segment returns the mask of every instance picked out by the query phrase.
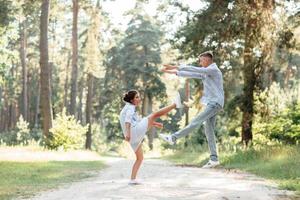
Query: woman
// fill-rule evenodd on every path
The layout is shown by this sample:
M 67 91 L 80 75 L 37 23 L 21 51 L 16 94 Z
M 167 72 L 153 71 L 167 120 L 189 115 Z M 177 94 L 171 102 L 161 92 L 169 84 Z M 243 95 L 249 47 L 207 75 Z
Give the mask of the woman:
M 136 107 L 141 103 L 141 99 L 138 91 L 134 90 L 130 90 L 124 95 L 123 99 L 125 103 L 126 103 L 121 112 L 119 117 L 121 125 L 125 140 L 129 142 L 136 155 L 136 160 L 133 166 L 131 175 L 131 179 L 129 184 L 140 184 L 136 180 L 136 176 L 139 169 L 143 160 L 143 154 L 142 147 L 141 143 L 148 129 L 155 127 L 162 128 L 163 124 L 154 121 L 161 116 L 166 114 L 175 108 L 181 108 L 182 106 L 180 96 L 178 92 L 176 97 L 171 105 L 165 107 L 156 112 L 153 113 L 146 117 L 142 118 L 138 115 L 136 111 Z

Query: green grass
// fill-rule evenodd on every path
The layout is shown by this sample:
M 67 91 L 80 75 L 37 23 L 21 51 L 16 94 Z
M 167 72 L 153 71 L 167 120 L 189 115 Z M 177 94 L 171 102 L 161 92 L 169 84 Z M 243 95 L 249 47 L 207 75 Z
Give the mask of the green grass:
M 43 190 L 54 188 L 61 184 L 79 180 L 85 178 L 92 176 L 96 172 L 103 168 L 104 164 L 100 161 L 60 161 L 38 162 L 14 162 L 0 161 L 0 200 L 11 199 L 18 196 L 26 197 L 30 197 L 34 194 Z
M 278 183 L 280 188 L 284 189 L 293 190 L 300 192 L 300 147 L 282 146 L 275 147 L 266 147 L 262 149 L 258 150 L 251 149 L 246 151 L 240 151 L 236 153 L 232 154 L 224 155 L 221 160 L 223 165 L 227 168 L 235 168 L 244 170 L 272 180 L 274 180 Z
M 278 183 L 280 188 L 285 189 L 297 191 L 297 193 L 300 193 L 300 146 L 277 146 L 271 147 L 267 146 L 256 150 L 252 148 L 247 150 L 239 150 L 234 153 L 224 151 L 220 153 L 220 159 L 222 167 L 229 169 L 238 169 L 249 172 L 268 179 L 273 180 Z M 180 165 L 188 165 L 201 166 L 207 161 L 208 155 L 207 153 L 203 153 L 203 149 L 198 151 L 176 151 L 173 155 L 165 157 L 168 160 Z

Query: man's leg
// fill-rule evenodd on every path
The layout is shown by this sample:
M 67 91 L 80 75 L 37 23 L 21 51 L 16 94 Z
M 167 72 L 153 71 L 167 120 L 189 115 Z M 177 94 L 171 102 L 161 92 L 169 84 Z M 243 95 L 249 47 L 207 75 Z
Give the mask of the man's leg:
M 208 104 L 204 110 L 203 112 L 202 112 L 191 121 L 191 123 L 181 130 L 176 132 L 171 136 L 176 139 L 183 137 L 187 135 L 195 129 L 199 127 L 203 122 L 212 117 L 215 116 L 220 109 L 220 107 Z
M 216 115 L 206 120 L 204 125 L 205 129 L 205 134 L 207 139 L 208 145 L 210 152 L 210 160 L 214 161 L 218 161 L 217 149 L 216 146 L 215 135 L 214 131 L 216 120 Z

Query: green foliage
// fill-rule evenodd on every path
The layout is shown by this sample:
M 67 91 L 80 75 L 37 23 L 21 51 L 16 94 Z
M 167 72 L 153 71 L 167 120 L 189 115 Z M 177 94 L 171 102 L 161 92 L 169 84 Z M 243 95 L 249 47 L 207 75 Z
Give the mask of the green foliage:
M 11 13 L 12 11 L 12 1 L 8 0 L 10 1 L 4 0 L 0 0 L 0 34 L 1 32 L 1 28 L 7 26 L 12 18 L 10 15 L 13 13 Z
M 90 172 L 100 171 L 98 170 L 104 168 L 104 164 L 100 161 L 64 161 L 56 162 L 58 161 L 38 162 L 6 162 L 0 161 L 0 177 L 1 175 L 0 184 L 0 199 L 14 199 L 20 196 L 29 198 L 35 194 L 40 192 L 46 189 L 53 189 L 57 188 L 57 186 L 90 177 L 94 174 Z
M 300 184 L 299 180 L 300 174 L 300 158 L 299 156 L 300 150 L 299 146 L 277 145 L 273 146 L 269 146 L 257 149 L 255 148 L 251 148 L 247 150 L 239 150 L 233 153 L 229 152 L 221 157 L 221 161 L 225 168 L 236 168 L 244 170 L 249 172 L 254 173 L 260 176 L 272 179 L 278 182 L 280 187 L 284 189 L 295 190 L 300 191 Z
M 158 66 L 161 62 L 160 53 L 160 42 L 162 34 L 159 28 L 151 17 L 136 10 L 129 12 L 131 18 L 124 36 L 122 38 L 116 45 L 111 48 L 107 54 L 106 63 L 106 72 L 103 90 L 102 88 L 99 108 L 102 114 L 101 119 L 105 128 L 108 142 L 114 141 L 123 138 L 119 122 L 118 116 L 122 106 L 122 96 L 124 92 L 130 89 L 135 89 L 140 92 L 142 99 L 148 98 L 151 103 L 157 100 L 161 101 L 166 96 L 165 93 L 166 88 L 164 83 L 160 80 L 160 73 L 158 70 Z
M 105 105 L 103 112 L 104 123 L 103 124 L 105 128 L 106 134 L 106 141 L 110 143 L 111 142 L 121 138 L 122 140 L 123 138 L 123 133 L 122 133 L 120 124 L 119 119 L 119 113 L 121 109 L 120 99 L 115 99 L 113 100 L 112 100 L 110 104 Z
M 138 90 L 143 93 L 151 94 L 151 96 L 160 98 L 164 97 L 165 87 L 164 83 L 159 79 L 158 65 L 161 61 L 160 54 L 160 39 L 162 34 L 159 29 L 151 20 L 148 16 L 143 16 L 138 14 L 137 16 L 134 16 L 128 25 L 128 29 L 126 31 L 126 36 L 120 43 L 121 48 L 119 52 L 120 60 L 119 64 L 123 72 L 124 70 L 124 79 L 125 90 L 129 89 L 134 88 Z
M 16 129 L 10 131 L 4 132 L 0 134 L 0 144 L 4 144 L 9 146 L 20 145 L 28 145 L 33 142 L 40 142 L 42 139 L 42 134 L 41 130 L 37 129 L 30 130 L 29 128 L 29 124 L 28 122 L 24 120 L 22 116 L 21 115 L 16 125 Z
M 286 143 L 291 144 L 295 144 L 299 143 L 300 139 L 300 108 L 299 95 L 298 90 L 300 87 L 299 83 L 292 88 L 288 89 L 281 88 L 279 84 L 274 83 L 270 88 L 261 93 L 256 95 L 256 103 L 255 110 L 256 108 L 255 122 L 253 128 L 255 134 L 260 134 L 265 136 L 272 140 L 274 139 Z
M 17 123 L 17 142 L 20 143 L 27 145 L 28 143 L 31 138 L 30 131 L 28 127 L 29 125 L 29 123 L 24 120 L 22 116 L 23 115 L 21 115 L 18 122 Z
M 271 121 L 260 124 L 260 127 L 257 127 L 256 131 L 267 136 L 271 139 L 275 139 L 290 144 L 298 144 L 300 141 L 300 103 L 299 103 L 295 105 L 292 105 L 287 108 L 281 113 L 269 119 Z
M 83 147 L 84 143 L 84 136 L 87 131 L 88 127 L 88 125 L 84 126 L 81 125 L 80 122 L 75 119 L 74 116 L 70 116 L 66 114 L 66 110 L 64 108 L 61 113 L 57 114 L 56 119 L 53 120 L 53 126 L 50 130 L 50 134 L 49 139 L 46 139 L 45 143 L 46 147 L 50 148 L 51 149 L 55 149 L 62 148 L 66 150 L 69 149 L 79 149 Z

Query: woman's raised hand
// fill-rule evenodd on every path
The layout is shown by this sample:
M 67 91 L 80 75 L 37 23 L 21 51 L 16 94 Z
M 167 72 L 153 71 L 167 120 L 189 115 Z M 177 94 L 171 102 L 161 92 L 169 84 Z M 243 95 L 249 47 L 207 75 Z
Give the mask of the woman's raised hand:
M 179 67 L 172 65 L 166 64 L 162 65 L 164 66 L 164 69 L 169 70 L 179 69 L 177 68 Z
M 177 74 L 177 71 L 178 67 L 176 66 L 174 66 L 166 64 L 162 66 L 164 66 L 164 67 L 161 71 L 165 73 L 173 74 Z

